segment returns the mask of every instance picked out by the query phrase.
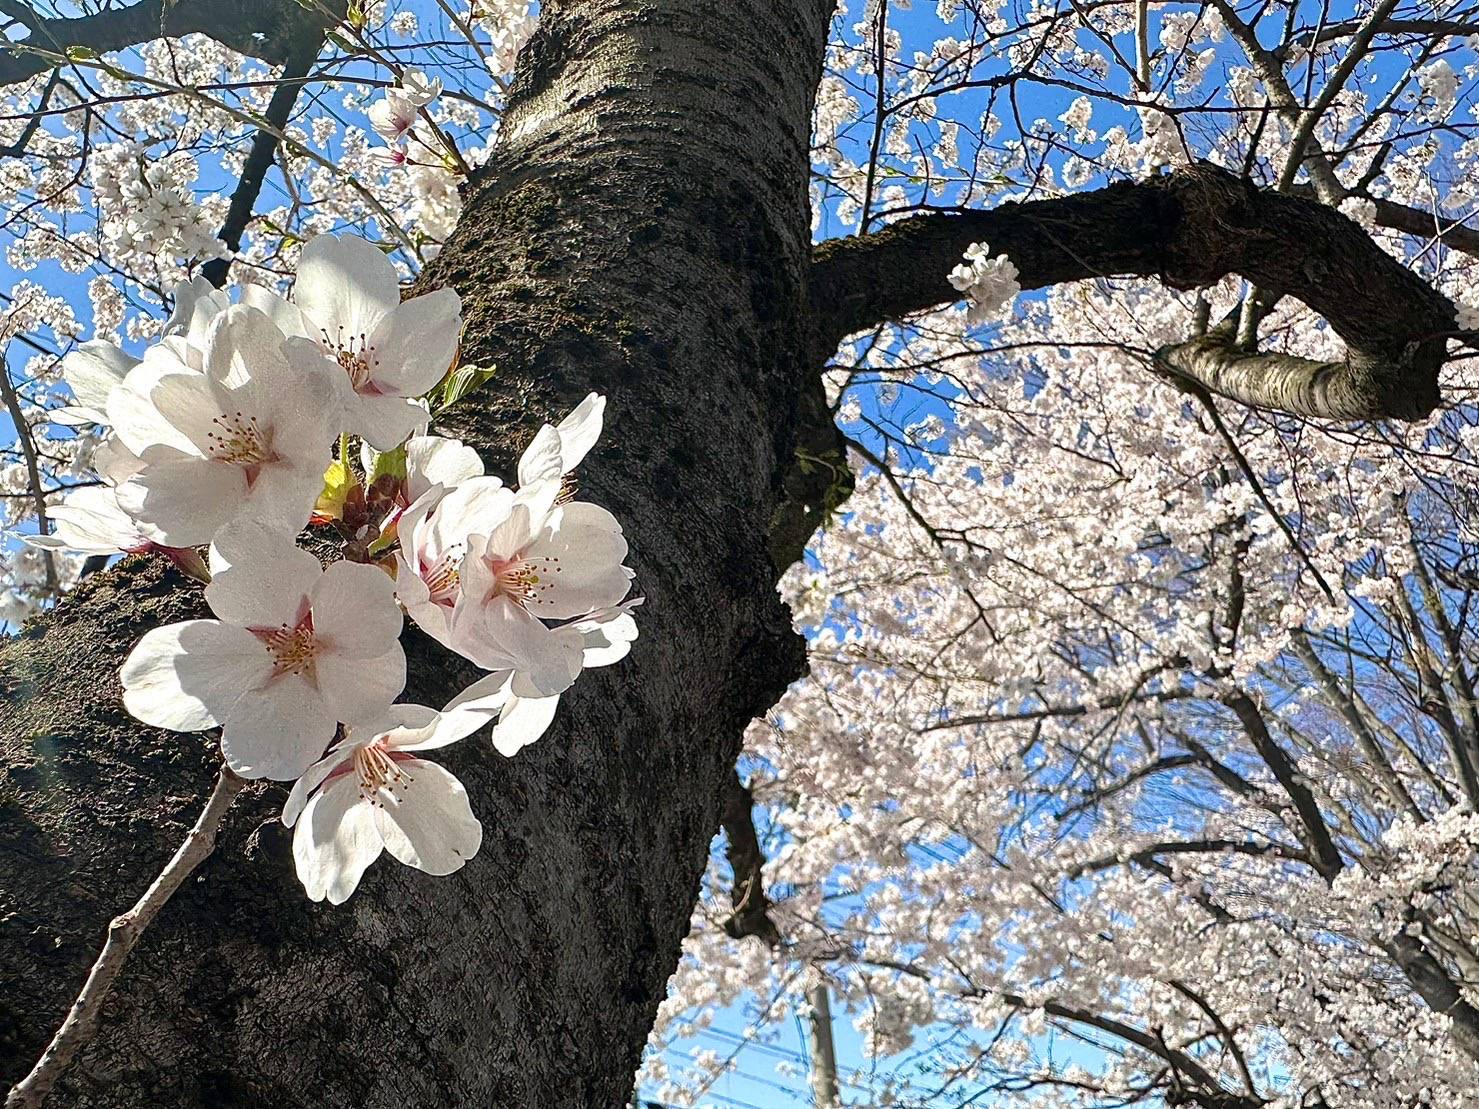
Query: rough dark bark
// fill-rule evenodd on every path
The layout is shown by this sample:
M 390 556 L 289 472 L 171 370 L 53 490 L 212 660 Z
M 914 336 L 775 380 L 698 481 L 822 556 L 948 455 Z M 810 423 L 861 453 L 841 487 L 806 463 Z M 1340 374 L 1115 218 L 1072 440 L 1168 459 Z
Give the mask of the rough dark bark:
M 466 361 L 499 368 L 491 384 L 462 403 L 452 428 L 505 468 L 542 418 L 560 415 L 591 388 L 609 395 L 608 432 L 581 471 L 583 494 L 611 509 L 629 530 L 640 592 L 642 638 L 624 663 L 581 678 L 545 739 L 509 761 L 477 739 L 448 750 L 446 762 L 465 782 L 487 829 L 481 854 L 455 877 L 435 880 L 382 859 L 344 908 L 310 904 L 296 885 L 279 812 L 282 787 L 255 786 L 232 813 L 217 852 L 145 936 L 108 1003 L 102 1031 L 58 1090 L 56 1105 L 621 1106 L 679 947 L 744 727 L 802 671 L 802 649 L 776 596 L 767 536 L 793 450 L 795 412 L 812 345 L 805 308 L 807 135 L 829 12 L 826 0 L 597 0 L 544 6 L 541 31 L 524 55 L 496 160 L 470 187 L 461 227 L 424 280 L 457 287 L 467 307 Z M 214 771 L 211 741 L 139 728 L 122 713 L 115 670 L 144 628 L 195 613 L 199 595 L 158 565 L 135 559 L 85 582 L 55 613 L 0 649 L 0 1065 L 8 1082 L 21 1075 L 55 1028 L 100 944 L 107 921 L 146 885 L 193 818 Z M 473 675 L 411 632 L 409 698 L 436 706 Z
M 1325 317 L 1348 346 L 1348 358 L 1342 363 L 1317 363 L 1277 356 L 1231 368 L 1216 360 L 1227 351 L 1183 345 L 1172 367 L 1231 399 L 1327 418 L 1421 418 L 1438 404 L 1437 373 L 1446 358 L 1446 338 L 1456 327 L 1452 303 L 1379 248 L 1356 224 L 1318 201 L 1261 190 L 1211 165 L 1200 164 L 1160 177 L 1057 198 L 954 214 L 932 214 L 906 219 L 880 232 L 826 244 L 818 250 L 811 284 L 824 346 L 865 327 L 960 299 L 946 277 L 969 243 L 983 241 L 1012 260 L 1026 290 L 1092 277 L 1152 276 L 1177 289 L 1207 286 L 1234 272 L 1273 294 L 1294 296 Z

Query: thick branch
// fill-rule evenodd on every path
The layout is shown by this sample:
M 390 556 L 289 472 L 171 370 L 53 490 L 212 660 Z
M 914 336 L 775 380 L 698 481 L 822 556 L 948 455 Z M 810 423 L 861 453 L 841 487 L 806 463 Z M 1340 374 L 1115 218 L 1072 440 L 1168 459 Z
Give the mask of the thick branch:
M 69 47 L 82 47 L 100 53 L 124 49 L 164 37 L 176 38 L 200 32 L 236 51 L 276 65 L 285 63 L 304 26 L 322 27 L 343 17 L 343 0 L 329 0 L 321 10 L 310 11 L 292 0 L 144 0 L 126 7 L 104 9 L 89 15 L 72 18 L 46 18 L 20 0 L 3 0 L 0 11 L 29 29 L 28 37 L 7 53 L 0 53 L 0 85 L 18 82 L 43 72 L 56 64 L 49 55 L 65 55 Z
M 239 250 L 245 229 L 252 218 L 256 202 L 279 144 L 279 136 L 284 130 L 303 85 L 323 42 L 321 29 L 304 27 L 292 45 L 263 117 L 269 125 L 256 132 L 235 189 L 219 237 L 232 252 Z M 230 264 L 230 259 L 219 258 L 208 261 L 202 268 L 202 274 L 218 288 L 225 284 Z
M 1348 346 L 1344 362 L 1320 363 L 1280 356 L 1268 375 L 1247 372 L 1213 374 L 1201 383 L 1242 401 L 1324 418 L 1422 418 L 1438 404 L 1437 374 L 1446 357 L 1445 335 L 1455 329 L 1453 304 L 1380 249 L 1357 225 L 1329 207 L 1307 199 L 1262 190 L 1216 167 L 1200 163 L 1165 176 L 1052 199 L 955 214 L 930 214 L 905 220 L 875 234 L 826 243 L 815 251 L 810 288 L 823 351 L 859 329 L 959 299 L 946 276 L 970 243 L 983 241 L 1012 260 L 1025 290 L 1108 275 L 1154 277 L 1175 288 L 1203 288 L 1235 272 L 1274 294 L 1293 296 L 1327 318 Z M 1192 351 L 1178 368 L 1200 371 L 1206 359 Z
M 733 913 L 722 925 L 727 934 L 736 939 L 756 935 L 770 947 L 778 947 L 782 937 L 768 913 L 770 902 L 764 891 L 762 873 L 765 860 L 753 822 L 753 797 L 734 770 L 724 787 L 721 817 L 727 840 L 726 855 L 733 874 L 731 894 Z

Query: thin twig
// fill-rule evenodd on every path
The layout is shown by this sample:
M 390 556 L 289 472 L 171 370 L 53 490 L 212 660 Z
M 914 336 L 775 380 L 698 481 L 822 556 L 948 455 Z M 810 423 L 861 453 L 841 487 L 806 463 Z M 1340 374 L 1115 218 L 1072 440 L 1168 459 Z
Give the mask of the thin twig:
M 205 807 L 185 840 L 135 906 L 110 922 L 105 945 L 61 1026 L 30 1073 L 9 1092 L 4 1109 L 38 1109 L 50 1091 L 69 1066 L 79 1049 L 93 1036 L 101 1015 L 103 1004 L 130 953 L 156 915 L 200 863 L 212 853 L 222 818 L 247 781 L 223 765 Z
M 46 536 L 50 531 L 45 489 L 42 480 L 36 447 L 17 392 L 9 377 L 8 367 L 0 364 L 0 397 L 14 425 L 16 436 L 23 458 L 36 514 L 38 533 Z M 47 591 L 54 598 L 60 595 L 60 583 L 55 560 L 51 552 L 46 550 L 44 557 Z

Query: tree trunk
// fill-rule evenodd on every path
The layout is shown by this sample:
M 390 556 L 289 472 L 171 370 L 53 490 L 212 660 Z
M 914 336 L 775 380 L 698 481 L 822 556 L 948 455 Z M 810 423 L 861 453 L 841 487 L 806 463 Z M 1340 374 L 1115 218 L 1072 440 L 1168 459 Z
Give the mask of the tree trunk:
M 591 388 L 609 395 L 607 433 L 580 473 L 584 496 L 614 511 L 631 538 L 642 637 L 626 662 L 582 677 L 542 741 L 507 760 L 477 737 L 446 752 L 486 827 L 482 852 L 453 878 L 432 878 L 382 859 L 346 906 L 309 903 L 294 878 L 279 785 L 254 784 L 228 818 L 219 847 L 145 936 L 108 1001 L 98 1039 L 85 1048 L 51 1103 L 72 1106 L 622 1106 L 685 930 L 744 726 L 802 672 L 803 650 L 778 599 L 767 541 L 789 465 L 813 343 L 806 303 L 808 128 L 830 12 L 828 0 L 591 0 L 544 4 L 541 29 L 524 54 L 494 160 L 468 187 L 461 226 L 421 282 L 455 287 L 466 303 L 465 362 L 498 367 L 492 383 L 463 401 L 450 426 L 505 472 L 541 420 L 562 415 Z M 215 771 L 214 739 L 144 729 L 122 712 L 117 667 L 146 629 L 200 612 L 199 590 L 157 562 L 135 558 L 82 584 L 55 612 L 0 648 L 0 1072 L 7 1084 L 23 1075 L 63 1017 L 114 916 L 145 888 L 193 821 Z M 437 707 L 475 676 L 462 662 L 408 630 L 409 699 Z

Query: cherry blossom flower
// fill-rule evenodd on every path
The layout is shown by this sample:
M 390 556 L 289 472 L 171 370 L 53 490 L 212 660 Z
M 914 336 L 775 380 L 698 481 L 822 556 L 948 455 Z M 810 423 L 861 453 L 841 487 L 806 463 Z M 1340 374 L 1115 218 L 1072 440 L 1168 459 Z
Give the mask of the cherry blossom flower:
M 336 427 L 342 388 L 330 365 L 304 348 L 288 344 L 269 318 L 251 308 L 235 305 L 216 316 L 205 341 L 204 372 L 196 372 L 159 346 L 109 395 L 108 416 L 121 443 L 141 459 L 141 469 L 118 490 L 119 503 L 159 543 L 178 547 L 206 542 L 226 523 L 245 514 L 295 534 L 307 521 L 320 489 Z
M 204 596 L 218 619 L 191 620 L 151 630 L 138 643 L 123 666 L 124 703 L 130 713 L 147 724 L 182 732 L 222 727 L 221 750 L 232 769 L 244 777 L 292 780 L 323 754 L 338 725 L 373 718 L 385 710 L 405 685 L 405 658 L 397 639 L 403 622 L 389 577 L 375 566 L 338 562 L 323 570 L 314 556 L 259 523 L 237 522 L 222 529 L 211 549 L 212 580 Z
M 453 365 L 460 338 L 460 298 L 452 289 L 442 289 L 401 302 L 397 271 L 382 252 L 362 239 L 321 234 L 304 246 L 291 303 L 258 286 L 244 289 L 243 300 L 269 314 L 287 335 L 311 340 L 340 365 L 347 376 L 351 392 L 346 404 L 345 427 L 381 450 L 395 448 L 430 417 L 416 399 L 437 384 Z
M 514 493 L 493 477 L 473 476 L 450 489 L 431 483 L 399 519 L 397 596 L 415 622 L 432 636 L 486 670 L 508 673 L 511 689 L 520 696 L 546 697 L 567 689 L 582 668 L 580 635 L 543 623 L 583 618 L 617 604 L 627 593 L 633 573 L 621 564 L 627 548 L 619 523 L 605 510 L 584 502 L 559 503 L 565 474 L 581 461 L 599 436 L 605 399 L 592 393 L 559 426 L 544 425 L 519 461 L 520 489 Z M 470 468 L 471 460 L 446 446 L 436 448 L 447 474 Z
M 402 141 L 416 124 L 422 109 L 433 102 L 443 91 L 440 79 L 428 80 L 420 71 L 408 70 L 401 75 L 399 88 L 387 88 L 384 99 L 371 106 L 368 113 L 373 130 L 390 145 Z
M 53 527 L 52 535 L 27 535 L 24 540 L 31 545 L 42 548 L 71 550 L 87 554 L 110 554 L 147 551 L 154 545 L 136 521 L 119 505 L 117 491 L 106 485 L 79 487 L 67 492 L 60 503 L 49 508 L 48 515 Z
M 497 477 L 476 475 L 450 488 L 432 483 L 402 513 L 396 526 L 401 545 L 397 553 L 396 593 L 411 618 L 421 629 L 445 646 L 452 647 L 449 624 L 460 593 L 460 571 L 469 536 L 477 528 L 491 529 L 511 512 L 515 496 Z
M 510 670 L 492 673 L 469 686 L 450 702 L 443 711 L 450 716 L 458 714 L 479 718 L 468 731 L 474 730 L 488 720 L 493 720 L 492 743 L 501 754 L 511 757 L 524 747 L 540 738 L 554 718 L 561 695 L 521 695 L 515 689 L 516 674 Z M 554 634 L 563 638 L 572 638 L 580 645 L 582 669 L 612 665 L 626 656 L 639 633 L 630 612 L 642 602 L 637 597 L 555 630 Z
M 480 849 L 483 827 L 472 814 L 465 789 L 456 777 L 435 763 L 416 757 L 414 753 L 445 746 L 470 733 L 482 721 L 470 712 L 447 717 L 425 706 L 399 703 L 371 721 L 346 728 L 345 737 L 302 775 L 292 788 L 282 816 L 283 824 L 294 828 L 293 851 L 298 876 L 310 898 L 340 905 L 354 892 L 366 868 L 385 850 L 404 864 L 438 876 L 455 872 Z

